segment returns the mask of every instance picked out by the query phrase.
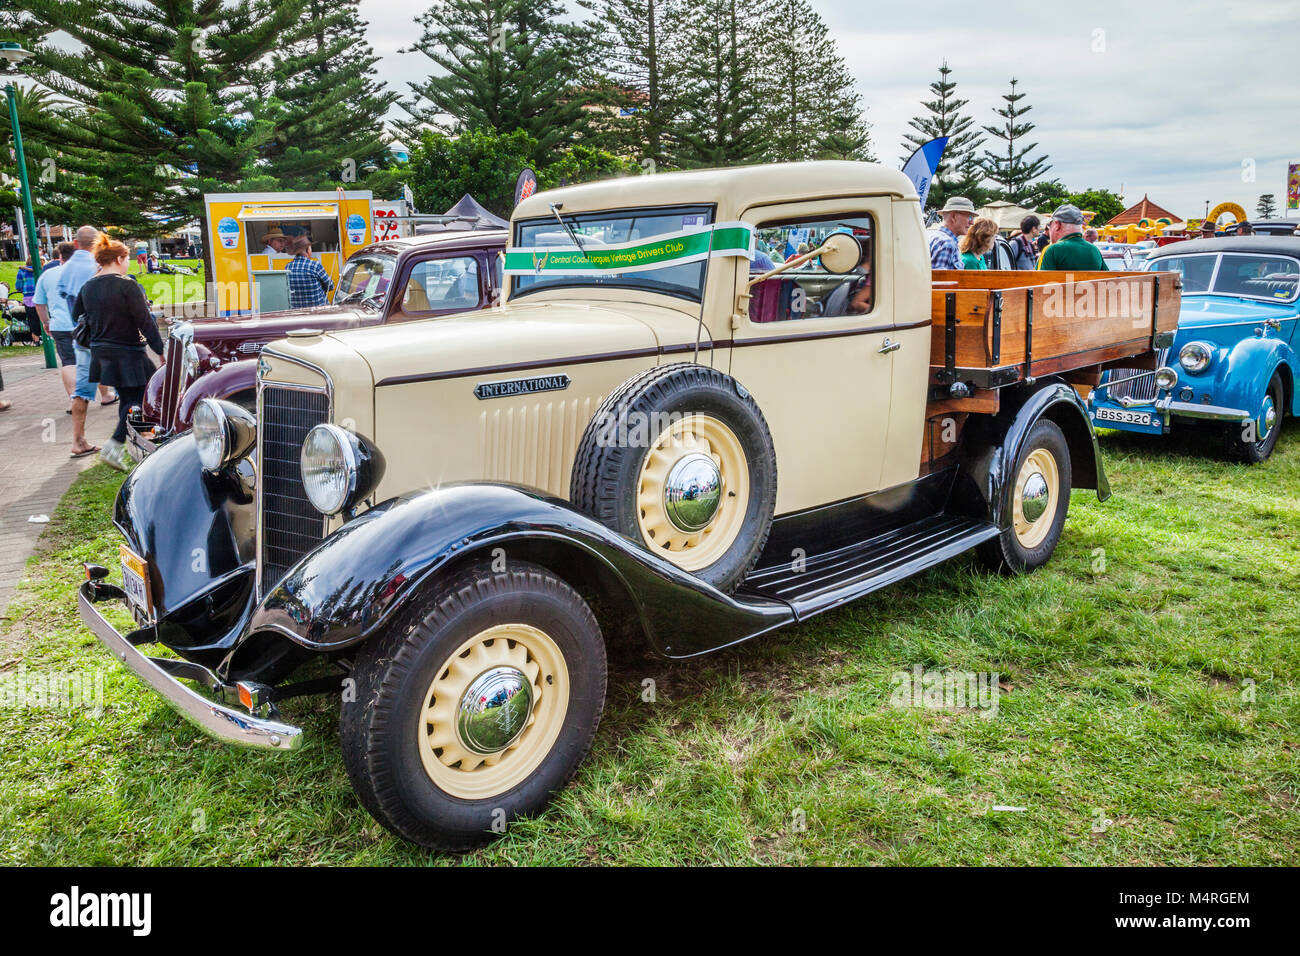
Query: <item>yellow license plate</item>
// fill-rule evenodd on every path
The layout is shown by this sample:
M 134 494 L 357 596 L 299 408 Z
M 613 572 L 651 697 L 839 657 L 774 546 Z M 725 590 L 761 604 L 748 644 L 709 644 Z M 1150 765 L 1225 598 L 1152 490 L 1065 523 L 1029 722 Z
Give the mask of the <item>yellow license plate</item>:
M 142 558 L 124 545 L 120 545 L 120 560 L 123 578 L 123 588 L 130 603 L 147 617 L 152 617 L 153 611 L 149 582 L 148 563 Z

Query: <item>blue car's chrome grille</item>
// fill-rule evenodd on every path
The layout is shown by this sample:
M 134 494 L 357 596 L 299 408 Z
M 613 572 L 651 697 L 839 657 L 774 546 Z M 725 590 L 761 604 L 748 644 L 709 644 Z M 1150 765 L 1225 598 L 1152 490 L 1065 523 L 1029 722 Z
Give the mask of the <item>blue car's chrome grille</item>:
M 1125 399 L 1133 401 L 1153 401 L 1157 396 L 1154 373 L 1148 370 L 1121 368 L 1114 368 L 1107 372 L 1107 381 L 1113 380 L 1119 383 L 1113 386 L 1106 385 L 1101 396 L 1114 401 Z M 1160 349 L 1157 358 L 1157 367 L 1165 365 L 1169 349 Z

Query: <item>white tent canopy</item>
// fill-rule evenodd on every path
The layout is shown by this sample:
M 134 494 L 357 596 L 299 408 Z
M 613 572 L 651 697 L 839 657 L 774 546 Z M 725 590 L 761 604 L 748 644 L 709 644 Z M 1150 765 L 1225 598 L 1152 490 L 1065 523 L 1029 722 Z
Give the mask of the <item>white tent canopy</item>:
M 977 216 L 992 219 L 998 224 L 999 231 L 1006 232 L 1018 229 L 1023 218 L 1029 215 L 1038 215 L 1041 221 L 1045 222 L 1047 217 L 1031 209 L 1027 209 L 1005 200 L 997 200 L 986 205 L 977 210 Z

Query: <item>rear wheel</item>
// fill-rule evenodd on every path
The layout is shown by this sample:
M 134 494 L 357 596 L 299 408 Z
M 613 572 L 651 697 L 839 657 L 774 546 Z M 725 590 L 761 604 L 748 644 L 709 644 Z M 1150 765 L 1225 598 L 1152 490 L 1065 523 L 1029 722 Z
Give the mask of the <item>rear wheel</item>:
M 1239 424 L 1233 424 L 1226 427 L 1225 437 L 1229 456 L 1236 460 L 1251 464 L 1262 463 L 1271 455 L 1279 436 L 1284 412 L 1284 392 L 1280 377 L 1274 372 L 1256 419 Z
M 1021 450 L 1004 493 L 1003 506 L 1003 529 L 1000 535 L 980 545 L 977 552 L 990 567 L 1004 573 L 1022 573 L 1040 567 L 1049 560 L 1060 538 L 1068 508 L 1071 485 L 1071 462 L 1068 443 L 1061 429 L 1053 422 L 1043 419 L 1033 425 Z
M 386 635 L 365 646 L 355 662 L 356 700 L 343 703 L 340 730 L 345 766 L 358 797 L 374 818 L 399 836 L 434 849 L 465 849 L 503 831 L 508 821 L 537 812 L 570 779 L 590 749 L 603 707 L 606 681 L 605 650 L 600 630 L 587 604 L 569 586 L 542 567 L 521 563 L 502 573 L 474 565 L 449 580 Z

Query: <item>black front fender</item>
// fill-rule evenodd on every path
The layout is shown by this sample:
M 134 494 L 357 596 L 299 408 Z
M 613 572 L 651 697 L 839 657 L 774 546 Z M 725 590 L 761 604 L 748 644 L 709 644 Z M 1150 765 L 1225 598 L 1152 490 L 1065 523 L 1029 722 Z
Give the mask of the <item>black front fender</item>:
M 147 561 L 159 640 L 190 657 L 229 647 L 238 637 L 251 611 L 255 552 L 255 513 L 250 475 L 231 468 L 215 476 L 202 470 L 192 437 L 187 434 L 165 444 L 132 470 L 118 492 L 113 519 L 133 550 Z
M 743 640 L 793 620 L 793 612 L 787 603 L 753 595 L 728 596 L 574 509 L 568 502 L 517 486 L 478 482 L 452 485 L 387 501 L 342 527 L 296 565 L 262 601 L 249 624 L 247 633 L 275 632 L 312 651 L 333 651 L 357 644 L 378 633 L 416 593 L 433 584 L 439 572 L 467 558 L 504 562 L 515 560 L 538 561 L 537 554 L 566 554 L 577 560 L 564 561 L 568 573 L 601 578 L 617 587 L 649 644 L 667 657 L 684 657 Z M 585 581 L 569 580 L 580 591 Z

